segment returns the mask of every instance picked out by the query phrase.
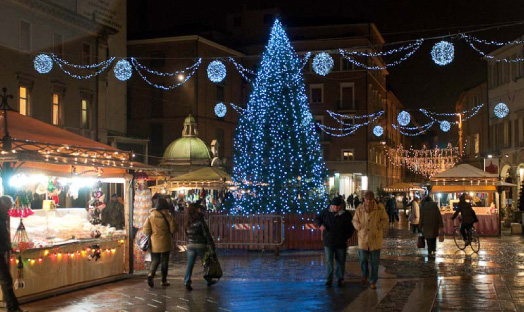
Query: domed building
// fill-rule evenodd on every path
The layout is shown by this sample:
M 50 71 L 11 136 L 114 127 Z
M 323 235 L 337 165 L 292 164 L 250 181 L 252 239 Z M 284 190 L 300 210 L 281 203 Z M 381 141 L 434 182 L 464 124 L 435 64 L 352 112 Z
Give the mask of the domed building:
M 184 121 L 184 126 L 181 137 L 173 141 L 166 149 L 160 164 L 163 167 L 167 167 L 175 175 L 190 172 L 205 167 L 220 165 L 220 162 L 216 154 L 214 155 L 206 143 L 198 137 L 198 128 L 195 118 L 190 114 Z M 213 151 L 219 150 L 213 145 Z M 218 144 L 215 140 L 212 144 Z

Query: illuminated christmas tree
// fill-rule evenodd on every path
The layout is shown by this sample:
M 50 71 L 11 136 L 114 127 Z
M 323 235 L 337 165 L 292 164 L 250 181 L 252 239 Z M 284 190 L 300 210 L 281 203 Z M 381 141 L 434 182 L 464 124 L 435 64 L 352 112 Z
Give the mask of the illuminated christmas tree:
M 240 118 L 234 141 L 235 150 L 234 155 L 233 182 L 239 186 L 231 204 L 231 209 L 243 214 L 260 213 L 298 213 L 315 211 L 325 208 L 326 198 L 324 185 L 327 174 L 319 142 L 319 137 L 315 130 L 314 122 L 309 108 L 302 71 L 303 64 L 292 47 L 280 21 L 276 20 L 273 26 L 268 44 L 263 56 L 246 109 Z

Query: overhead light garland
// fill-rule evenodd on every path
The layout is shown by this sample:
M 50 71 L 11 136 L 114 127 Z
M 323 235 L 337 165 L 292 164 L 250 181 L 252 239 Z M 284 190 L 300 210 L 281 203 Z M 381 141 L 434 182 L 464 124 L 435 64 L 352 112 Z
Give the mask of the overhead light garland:
M 207 73 L 209 80 L 215 83 L 219 83 L 223 81 L 226 76 L 227 71 L 225 66 L 221 61 L 217 60 L 210 62 L 207 68 Z
M 302 69 L 306 66 L 311 55 L 311 52 L 307 52 L 304 56 L 304 58 L 302 60 L 302 67 L 301 67 Z
M 373 134 L 377 137 L 381 137 L 383 135 L 384 131 L 382 126 L 376 125 L 373 129 Z
M 330 73 L 334 65 L 334 63 L 333 59 L 328 53 L 322 52 L 315 56 L 313 60 L 312 67 L 316 74 L 323 76 L 325 76 Z
M 451 126 L 449 122 L 445 120 L 440 123 L 440 128 L 443 132 L 447 132 L 449 131 Z
M 411 119 L 410 115 L 409 113 L 405 111 L 402 111 L 398 114 L 397 118 L 397 122 L 402 126 L 406 126 L 410 123 Z
M 515 45 L 523 44 L 524 41 L 518 40 L 504 42 L 488 41 L 464 34 L 461 34 L 461 38 L 463 38 L 470 46 L 474 50 L 487 59 L 497 62 L 515 63 L 519 62 L 524 61 L 524 58 L 520 57 L 510 58 L 512 57 L 499 58 L 497 59 L 493 56 L 486 53 L 481 50 L 476 46 L 475 46 L 474 42 L 481 44 L 502 46 Z
M 406 136 L 417 136 L 423 134 L 427 131 L 433 126 L 435 122 L 433 121 L 432 121 L 422 126 L 416 127 L 401 127 L 397 125 L 393 124 L 391 124 L 392 128 L 402 134 Z M 406 130 L 407 130 L 417 130 L 419 131 L 414 133 L 406 132 Z
M 198 69 L 203 60 L 198 59 L 196 63 L 182 71 L 178 71 L 171 73 L 164 73 L 151 70 L 146 67 L 138 62 L 135 58 L 131 58 L 131 63 L 135 69 L 142 79 L 150 85 L 157 88 L 165 90 L 171 90 L 176 88 L 180 86 L 190 79 Z M 186 74 L 183 80 L 177 83 L 169 85 L 161 85 L 153 82 L 148 79 L 142 71 L 146 71 L 147 73 L 152 74 L 163 77 L 167 76 L 171 76 L 178 75 L 182 73 Z
M 117 62 L 113 70 L 116 78 L 120 80 L 121 81 L 125 81 L 132 77 L 132 66 L 127 60 L 123 59 Z
M 34 62 L 34 66 L 35 70 L 41 74 L 46 74 L 50 72 L 52 70 L 53 66 L 53 61 L 51 57 L 45 54 L 40 54 L 35 57 Z
M 226 115 L 227 111 L 227 108 L 225 104 L 221 102 L 219 103 L 217 103 L 214 108 L 215 115 L 220 118 L 222 118 Z
M 89 79 L 93 77 L 98 75 L 106 70 L 111 64 L 115 59 L 115 57 L 112 57 L 107 60 L 101 62 L 96 64 L 83 65 L 73 64 L 66 61 L 60 58 L 53 54 L 50 55 L 50 56 L 54 62 L 58 65 L 63 72 L 72 77 L 76 79 Z M 77 69 L 86 70 L 91 70 L 99 68 L 90 74 L 85 75 L 81 75 L 75 74 L 65 68 L 65 66 Z
M 431 52 L 431 56 L 433 60 L 437 65 L 444 66 L 449 64 L 453 61 L 454 57 L 454 48 L 453 44 L 447 41 L 440 41 L 434 45 Z
M 501 119 L 505 117 L 509 114 L 509 109 L 506 104 L 501 102 L 502 103 L 498 103 L 494 108 L 494 113 L 497 117 Z
M 256 75 L 256 73 L 255 72 L 251 70 L 246 68 L 236 61 L 234 58 L 230 57 L 227 59 L 233 64 L 235 68 L 247 82 L 252 82 L 252 79 L 247 76 L 246 74 L 252 75 Z

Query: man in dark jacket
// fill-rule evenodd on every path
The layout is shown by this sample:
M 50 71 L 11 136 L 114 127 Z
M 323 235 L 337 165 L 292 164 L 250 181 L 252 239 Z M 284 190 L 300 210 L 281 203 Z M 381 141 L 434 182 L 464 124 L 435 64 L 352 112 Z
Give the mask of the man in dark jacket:
M 13 289 L 13 281 L 9 270 L 9 266 L 6 260 L 6 255 L 11 249 L 11 242 L 7 225 L 9 217 L 7 213 L 14 203 L 10 196 L 1 196 L 0 199 L 0 282 L 3 295 L 3 300 L 6 304 L 7 312 L 16 312 L 23 311 L 19 308 L 19 304 Z
M 474 210 L 473 209 L 471 204 L 466 201 L 465 192 L 460 197 L 457 209 L 452 217 L 452 220 L 455 220 L 459 213 L 461 214 L 461 220 L 462 218 L 461 224 L 460 231 L 466 244 L 466 246 L 470 244 L 470 238 L 468 234 L 473 227 L 474 223 L 478 223 L 478 219 Z
M 112 194 L 110 201 L 107 205 L 102 211 L 101 215 L 102 219 L 102 223 L 105 225 L 109 225 L 119 230 L 124 228 L 124 206 L 118 200 L 117 194 Z
M 399 220 L 397 212 L 396 203 L 396 201 L 393 194 L 391 194 L 386 203 L 386 211 L 389 217 L 389 221 L 390 227 L 394 227 L 394 222 L 396 218 L 397 222 Z
M 333 260 L 337 261 L 335 273 L 337 280 L 337 285 L 343 286 L 344 280 L 345 265 L 347 250 L 347 240 L 352 236 L 354 229 L 352 222 L 352 217 L 350 213 L 342 208 L 343 203 L 341 197 L 335 197 L 331 202 L 331 206 L 324 210 L 315 218 L 315 222 L 322 232 L 324 246 L 326 258 L 326 287 L 331 287 L 333 280 Z

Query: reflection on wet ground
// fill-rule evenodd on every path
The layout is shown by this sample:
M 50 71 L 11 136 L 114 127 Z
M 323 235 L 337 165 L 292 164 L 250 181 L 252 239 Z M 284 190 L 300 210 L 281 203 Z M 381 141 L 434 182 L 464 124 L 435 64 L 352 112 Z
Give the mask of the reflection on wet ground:
M 477 254 L 468 249 L 460 252 L 450 237 L 438 245 L 436 258 L 429 258 L 426 250 L 416 248 L 416 235 L 402 228 L 402 224 L 396 228 L 386 231 L 384 245 L 381 255 L 378 289 L 374 290 L 360 284 L 360 272 L 356 247 L 349 248 L 346 266 L 346 283 L 344 287 L 324 288 L 324 254 L 320 251 L 282 252 L 279 256 L 269 253 L 220 250 L 219 255 L 225 275 L 219 283 L 208 288 L 201 277 L 202 268 L 197 265 L 194 272 L 193 292 L 187 292 L 183 286 L 183 276 L 186 262 L 184 253 L 177 254 L 172 257 L 170 275 L 171 286 L 167 288 L 157 287 L 149 290 L 142 275 L 122 281 L 86 289 L 24 305 L 27 311 L 247 311 L 452 311 L 524 311 L 524 241 L 523 236 L 481 237 L 481 251 Z

